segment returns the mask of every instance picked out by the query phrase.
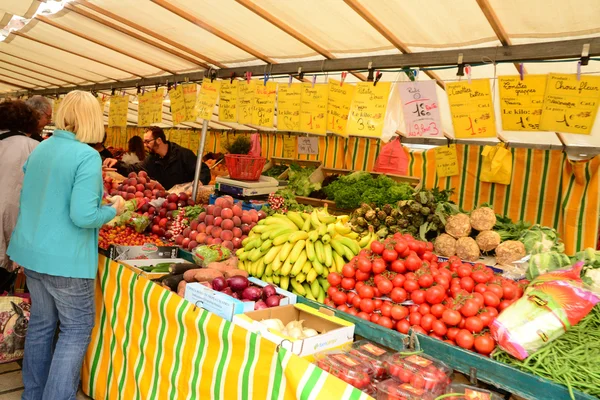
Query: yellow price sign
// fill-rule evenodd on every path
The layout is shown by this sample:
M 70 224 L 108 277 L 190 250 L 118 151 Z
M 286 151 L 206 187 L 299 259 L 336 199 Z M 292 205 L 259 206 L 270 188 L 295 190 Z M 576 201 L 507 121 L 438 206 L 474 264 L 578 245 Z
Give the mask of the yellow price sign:
M 123 149 L 127 149 L 128 148 L 128 144 L 127 129 L 124 127 L 122 127 L 119 134 L 119 148 Z
M 172 119 L 172 124 L 175 126 L 186 120 L 187 113 L 186 108 L 184 97 L 183 89 L 181 85 L 179 85 L 169 91 L 170 104 Z
M 148 126 L 154 123 L 162 123 L 162 107 L 164 95 L 164 88 L 160 88 L 156 91 L 152 92 L 147 92 L 139 96 L 138 97 L 138 126 Z
M 197 153 L 199 145 L 200 138 L 200 134 L 199 132 L 194 130 L 190 134 L 190 150 L 191 150 L 195 153 Z
M 219 105 L 219 120 L 225 122 L 237 122 L 237 106 L 238 90 L 239 80 L 227 81 L 225 80 L 221 82 L 220 90 Z
M 590 134 L 596 117 L 600 100 L 600 76 L 580 76 L 579 80 L 575 74 L 549 74 L 548 76 L 540 125 L 540 130 L 580 134 Z
M 300 131 L 310 133 L 321 135 L 326 135 L 327 127 L 327 120 L 328 84 L 317 84 L 313 86 L 311 83 L 302 83 L 302 91 L 300 117 Z
M 228 143 L 228 135 L 227 131 L 221 131 L 218 135 L 218 143 L 220 151 L 221 152 L 226 152 L 226 146 Z
M 275 103 L 277 91 L 277 84 L 274 82 L 266 82 L 266 85 L 260 84 L 255 85 L 254 106 L 252 110 L 252 124 L 254 125 L 272 128 L 274 124 L 274 119 Z
M 219 96 L 220 81 L 216 81 L 210 82 L 210 79 L 204 79 L 202 83 L 201 89 L 199 94 L 197 98 L 196 105 L 197 117 L 205 120 L 210 121 Z
M 384 123 L 391 83 L 389 82 L 379 82 L 375 86 L 373 82 L 360 82 L 356 86 L 351 107 L 349 113 L 347 126 L 346 130 L 347 134 L 369 137 L 381 137 Z
M 238 85 L 237 107 L 238 123 L 243 124 L 251 124 L 252 120 L 254 104 L 254 97 L 256 92 L 255 88 L 258 81 L 252 80 L 250 81 L 241 81 Z
M 354 85 L 344 84 L 336 80 L 330 79 L 329 82 L 328 94 L 327 123 L 327 130 L 339 135 L 348 136 L 346 130 L 349 112 L 351 106 L 355 88 Z
M 283 157 L 286 158 L 296 158 L 297 143 L 296 136 L 295 136 L 288 134 L 287 135 L 283 135 L 282 140 L 283 138 Z
M 179 145 L 181 145 L 181 141 L 182 133 L 179 129 L 171 129 L 170 136 L 170 141 L 175 143 Z
M 435 149 L 435 153 L 436 169 L 438 177 L 442 177 L 455 176 L 459 174 L 458 161 L 456 147 L 455 143 L 450 145 L 437 147 Z
M 128 109 L 129 99 L 129 95 L 121 96 L 111 96 L 110 101 L 109 107 L 108 124 L 109 127 L 125 127 L 127 124 Z
M 181 134 L 180 145 L 185 148 L 188 148 L 189 150 L 190 144 L 190 136 L 189 131 L 185 130 L 181 132 Z
M 186 117 L 185 121 L 195 122 L 197 118 L 197 112 L 195 107 L 197 98 L 197 85 L 194 83 L 185 83 L 181 84 L 186 111 Z
M 446 90 L 450 107 L 454 130 L 456 138 L 492 137 L 496 136 L 494 112 L 490 87 L 488 78 L 479 80 L 455 82 L 446 84 Z
M 300 113 L 301 107 L 302 87 L 302 83 L 297 83 L 293 84 L 278 84 L 277 105 L 278 110 L 277 121 L 277 129 L 283 131 L 300 131 Z
M 547 75 L 525 75 L 523 79 L 519 76 L 499 76 L 499 86 L 501 117 L 503 130 L 508 131 L 538 131 L 542 112 L 544 94 L 546 87 Z

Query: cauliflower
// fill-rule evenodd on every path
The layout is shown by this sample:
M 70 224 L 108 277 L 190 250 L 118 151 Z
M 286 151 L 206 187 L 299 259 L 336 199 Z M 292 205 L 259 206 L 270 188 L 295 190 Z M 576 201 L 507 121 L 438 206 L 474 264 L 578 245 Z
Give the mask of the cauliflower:
M 495 249 L 497 263 L 502 264 L 509 264 L 522 258 L 526 255 L 525 247 L 522 242 L 516 241 L 505 241 L 497 246 L 496 251 Z
M 481 207 L 471 212 L 470 223 L 473 229 L 481 231 L 491 230 L 495 226 L 496 222 L 496 217 L 495 213 L 491 208 L 485 207 Z
M 486 252 L 494 250 L 501 242 L 501 237 L 497 232 L 489 230 L 480 232 L 477 236 L 476 239 L 477 244 L 481 250 L 481 251 Z
M 457 240 L 453 237 L 449 235 L 444 233 L 437 237 L 434 244 L 434 250 L 436 254 L 441 256 L 448 257 L 454 256 L 456 253 Z
M 588 289 L 589 289 L 600 296 L 600 269 L 588 269 L 585 273 L 583 277 L 584 282 L 586 282 Z
M 447 233 L 456 238 L 467 237 L 471 232 L 471 226 L 469 216 L 460 213 L 449 217 L 446 224 L 445 229 Z
M 470 237 L 463 237 L 458 239 L 457 244 L 456 250 L 457 256 L 466 261 L 477 261 L 480 256 L 480 251 L 479 247 L 474 239 Z

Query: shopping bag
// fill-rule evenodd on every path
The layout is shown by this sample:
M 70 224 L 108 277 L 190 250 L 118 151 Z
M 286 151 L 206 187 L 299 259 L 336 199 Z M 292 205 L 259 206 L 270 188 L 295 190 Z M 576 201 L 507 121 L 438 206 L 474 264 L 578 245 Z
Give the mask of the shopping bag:
M 383 146 L 376 160 L 373 171 L 375 172 L 399 175 L 406 175 L 408 170 L 408 158 L 399 138 L 395 138 Z
M 482 156 L 482 163 L 480 175 L 480 180 L 484 182 L 497 183 L 506 185 L 510 184 L 512 175 L 512 153 L 506 148 L 504 143 L 500 143 L 495 146 L 485 146 L 481 154 Z
M 5 363 L 15 361 L 23 358 L 25 339 L 29 321 L 30 309 L 30 304 L 28 299 L 14 296 L 0 296 L 0 363 Z
M 251 156 L 256 157 L 261 157 L 261 149 L 260 134 L 256 133 L 252 133 L 250 136 L 251 144 L 251 148 L 249 153 L 247 153 Z

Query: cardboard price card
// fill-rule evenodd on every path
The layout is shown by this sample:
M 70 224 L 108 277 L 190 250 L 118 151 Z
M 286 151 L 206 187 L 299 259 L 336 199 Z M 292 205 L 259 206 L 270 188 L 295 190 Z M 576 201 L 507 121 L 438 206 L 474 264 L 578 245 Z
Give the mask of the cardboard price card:
M 170 90 L 169 91 L 170 104 L 172 119 L 172 124 L 175 126 L 186 120 L 187 113 L 185 103 L 183 89 L 181 85 L 178 86 Z
M 356 86 L 348 121 L 347 128 L 347 133 L 351 135 L 380 138 L 382 133 L 391 85 L 391 82 L 380 82 L 375 85 L 371 82 L 360 82 Z
M 202 119 L 209 121 L 211 120 L 213 113 L 215 107 L 218 99 L 219 93 L 220 81 L 214 81 L 212 82 L 208 79 L 204 79 L 202 83 L 201 89 L 199 94 L 197 98 L 196 105 L 197 116 Z
M 237 122 L 237 108 L 238 88 L 239 80 L 229 81 L 225 80 L 221 82 L 219 100 L 219 120 L 225 122 Z
M 581 76 L 578 81 L 576 74 L 550 74 L 548 75 L 540 126 L 540 130 L 581 134 L 590 134 L 596 117 L 600 100 L 600 76 Z
M 300 131 L 321 135 L 326 135 L 327 127 L 326 119 L 327 115 L 328 91 L 328 84 L 315 84 L 314 86 L 310 83 L 302 83 L 302 92 L 300 118 Z
M 525 75 L 523 79 L 519 76 L 502 76 L 498 77 L 499 87 L 501 118 L 503 130 L 508 131 L 539 131 L 539 126 L 541 117 L 547 78 L 547 75 Z
M 278 84 L 277 107 L 278 112 L 277 117 L 277 129 L 283 131 L 300 131 L 300 113 L 301 107 L 302 87 L 302 83 L 296 83 L 292 84 Z
M 341 82 L 330 78 L 329 83 L 328 92 L 327 123 L 327 130 L 336 134 L 347 137 L 346 126 L 347 128 L 348 117 L 355 89 L 355 85 L 345 84 L 341 84 Z
M 406 132 L 409 137 L 441 137 L 443 134 L 440 115 L 435 81 L 426 81 L 404 82 L 399 84 L 400 96 L 402 103 Z
M 438 177 L 443 177 L 454 176 L 459 174 L 458 162 L 456 148 L 456 144 L 449 144 L 451 145 L 436 147 L 435 149 L 435 153 L 436 169 Z
M 255 87 L 257 83 L 256 79 L 249 82 L 247 81 L 241 81 L 238 85 L 237 110 L 238 119 L 238 123 L 243 124 L 252 124 L 252 112 L 254 105 Z
M 274 121 L 275 103 L 277 91 L 277 84 L 274 82 L 266 82 L 266 85 L 258 83 L 255 87 L 254 106 L 252 110 L 252 124 L 254 125 L 272 128 L 274 125 Z
M 195 107 L 197 98 L 197 85 L 194 83 L 185 83 L 180 85 L 182 88 L 186 111 L 186 117 L 185 121 L 195 122 L 197 118 L 197 112 Z
M 496 132 L 493 106 L 489 80 L 487 79 L 479 80 L 455 82 L 446 84 L 446 90 L 450 107 L 455 134 L 456 138 L 492 137 L 496 137 Z
M 319 153 L 319 143 L 317 137 L 298 137 L 297 142 L 298 154 L 315 155 Z
M 154 123 L 162 123 L 162 107 L 164 95 L 164 88 L 160 88 L 156 91 L 148 92 L 138 96 L 138 126 L 148 126 Z
M 109 107 L 108 124 L 109 127 L 124 127 L 127 125 L 127 121 L 129 98 L 129 94 L 124 96 L 111 96 L 110 101 Z
M 289 134 L 285 135 L 283 135 L 283 157 L 286 158 L 296 158 L 297 145 L 296 136 L 293 136 Z

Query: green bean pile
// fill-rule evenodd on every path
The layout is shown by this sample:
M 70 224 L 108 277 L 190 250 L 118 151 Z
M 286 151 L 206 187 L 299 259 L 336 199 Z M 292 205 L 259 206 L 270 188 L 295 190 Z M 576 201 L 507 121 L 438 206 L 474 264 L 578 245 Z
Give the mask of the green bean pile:
M 554 381 L 567 386 L 571 399 L 575 399 L 573 389 L 595 396 L 600 398 L 600 306 L 597 306 L 583 319 L 566 333 L 523 361 L 514 358 L 502 350 L 497 348 L 492 355 L 495 360 L 506 363 L 519 369 Z

